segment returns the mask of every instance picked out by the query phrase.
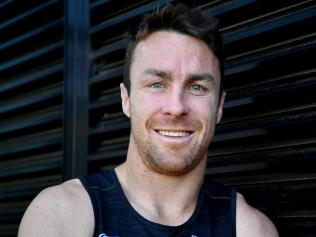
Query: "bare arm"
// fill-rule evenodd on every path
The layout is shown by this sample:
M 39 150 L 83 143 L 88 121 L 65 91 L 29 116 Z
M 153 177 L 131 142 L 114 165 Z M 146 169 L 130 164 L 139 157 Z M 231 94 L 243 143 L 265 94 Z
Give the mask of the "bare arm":
M 91 204 L 87 194 L 82 187 L 78 180 L 73 180 L 63 184 L 45 189 L 34 199 L 23 216 L 18 233 L 18 237 L 38 237 L 42 236 L 51 237 L 58 237 L 62 236 L 66 237 L 79 236 L 93 236 L 94 220 L 93 213 Z
M 237 237 L 279 237 L 278 233 L 274 225 L 269 218 L 262 213 L 256 209 L 247 204 L 247 203 L 241 194 L 237 194 Z

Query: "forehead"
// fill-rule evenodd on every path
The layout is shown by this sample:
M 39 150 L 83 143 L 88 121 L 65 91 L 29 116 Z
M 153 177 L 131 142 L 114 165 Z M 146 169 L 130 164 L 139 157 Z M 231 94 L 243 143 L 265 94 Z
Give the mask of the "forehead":
M 156 68 L 160 70 L 172 71 L 175 74 L 183 75 L 195 73 L 211 73 L 216 78 L 220 76 L 219 69 L 219 61 L 208 46 L 202 41 L 194 37 L 171 31 L 158 31 L 150 35 L 145 39 L 139 42 L 135 49 L 131 69 L 131 77 L 135 76 L 136 74 L 145 70 L 148 68 Z

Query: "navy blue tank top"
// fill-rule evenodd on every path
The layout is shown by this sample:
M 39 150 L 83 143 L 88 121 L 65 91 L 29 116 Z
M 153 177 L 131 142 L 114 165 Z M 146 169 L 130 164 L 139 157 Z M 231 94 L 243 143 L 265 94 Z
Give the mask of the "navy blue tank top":
M 124 193 L 113 168 L 107 171 L 102 171 L 93 175 L 81 177 L 79 178 L 89 195 L 93 206 L 95 221 L 94 237 L 134 237 L 138 236 L 147 237 L 236 237 L 236 192 L 231 189 L 205 178 L 203 185 L 200 191 L 197 205 L 195 210 L 191 217 L 184 224 L 177 226 L 168 226 L 152 222 L 143 217 L 132 207 Z

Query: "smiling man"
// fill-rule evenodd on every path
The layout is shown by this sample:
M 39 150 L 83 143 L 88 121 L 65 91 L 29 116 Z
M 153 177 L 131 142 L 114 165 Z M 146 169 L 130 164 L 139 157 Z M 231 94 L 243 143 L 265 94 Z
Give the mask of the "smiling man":
M 198 9 L 191 9 L 179 4 L 174 6 L 169 5 L 158 11 L 144 17 L 127 50 L 124 83 L 120 85 L 123 111 L 131 120 L 131 133 L 126 162 L 112 170 L 69 181 L 61 185 L 46 189 L 34 200 L 23 217 L 19 232 L 20 237 L 53 236 L 90 236 L 101 237 L 112 236 L 129 237 L 133 236 L 218 237 L 274 237 L 278 235 L 274 225 L 265 215 L 248 205 L 242 196 L 234 191 L 204 177 L 207 159 L 208 147 L 212 141 L 216 124 L 221 120 L 225 93 L 221 88 L 222 66 L 223 61 L 221 40 L 215 20 L 205 15 Z
M 150 35 L 138 44 L 134 52 L 133 61 L 130 72 L 131 83 L 130 96 L 124 85 L 121 85 L 121 91 L 124 113 L 131 118 L 132 132 L 130 140 L 130 147 L 127 161 L 125 165 L 133 165 L 136 161 L 138 167 L 145 164 L 145 169 L 169 176 L 182 175 L 191 175 L 191 171 L 205 166 L 207 150 L 213 136 L 216 119 L 220 119 L 224 94 L 219 104 L 218 98 L 220 79 L 219 62 L 204 42 L 180 33 L 166 30 L 161 30 Z

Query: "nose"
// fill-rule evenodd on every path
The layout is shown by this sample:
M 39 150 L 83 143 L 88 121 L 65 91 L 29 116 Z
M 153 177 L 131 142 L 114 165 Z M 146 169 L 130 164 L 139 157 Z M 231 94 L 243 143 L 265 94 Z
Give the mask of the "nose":
M 185 95 L 180 88 L 175 88 L 168 93 L 168 95 L 165 100 L 166 100 L 163 107 L 163 113 L 166 114 L 176 117 L 188 114 L 190 109 L 189 108 Z

